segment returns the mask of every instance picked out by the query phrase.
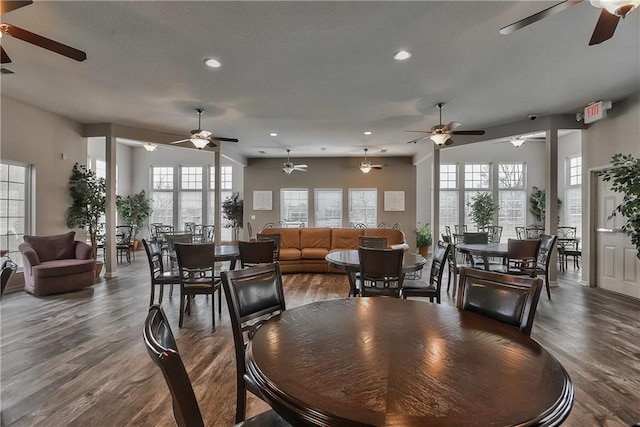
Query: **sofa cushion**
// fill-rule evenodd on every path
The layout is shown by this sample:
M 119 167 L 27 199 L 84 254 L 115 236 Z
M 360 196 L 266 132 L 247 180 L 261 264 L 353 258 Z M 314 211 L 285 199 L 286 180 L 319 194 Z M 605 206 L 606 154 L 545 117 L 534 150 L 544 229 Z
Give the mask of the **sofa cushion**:
M 346 249 L 356 249 L 359 245 L 359 236 L 363 235 L 364 229 L 359 229 L 336 228 L 332 229 L 331 246 L 331 250 Z
M 300 230 L 300 249 L 311 248 L 323 248 L 328 250 L 331 246 L 331 228 L 304 228 Z
M 313 259 L 324 260 L 326 256 L 329 252 L 329 248 L 303 248 L 301 253 L 302 259 L 306 260 Z
M 280 249 L 293 248 L 300 249 L 300 228 L 269 228 L 261 230 L 261 234 L 281 234 L 280 243 Z
M 302 258 L 301 254 L 301 250 L 297 248 L 281 248 L 280 250 L 279 257 L 278 259 L 282 261 L 288 261 L 299 260 Z
M 87 260 L 65 259 L 45 262 L 35 266 L 32 269 L 32 276 L 35 278 L 54 277 L 68 275 L 72 275 L 89 271 L 95 271 L 95 261 L 92 259 Z
M 54 260 L 69 259 L 75 258 L 75 231 L 71 231 L 67 233 L 58 235 L 42 236 L 38 236 L 24 235 L 24 241 L 26 242 L 34 249 L 38 256 L 40 262 L 45 262 Z

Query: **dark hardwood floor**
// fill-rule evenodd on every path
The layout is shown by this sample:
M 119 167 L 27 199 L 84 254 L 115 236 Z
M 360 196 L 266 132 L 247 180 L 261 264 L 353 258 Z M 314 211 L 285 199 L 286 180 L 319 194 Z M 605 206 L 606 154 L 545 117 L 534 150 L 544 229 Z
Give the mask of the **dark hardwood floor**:
M 1 304 L 1 426 L 174 426 L 169 394 L 161 374 L 146 353 L 141 334 L 149 297 L 148 265 L 143 253 L 138 252 L 137 260 L 130 265 L 121 265 L 118 278 L 107 280 L 103 278 L 93 288 L 66 295 L 37 298 L 22 292 L 5 295 Z M 640 302 L 596 289 L 579 286 L 577 273 L 570 272 L 560 277 L 560 286 L 552 289 L 552 302 L 542 294 L 532 336 L 560 360 L 571 376 L 575 389 L 575 404 L 565 426 L 628 426 L 640 420 Z M 182 329 L 177 328 L 179 299 L 177 287 L 172 299 L 166 295 L 163 304 L 177 339 L 177 343 L 195 389 L 207 426 L 229 426 L 233 424 L 235 409 L 235 371 L 233 345 L 227 308 L 223 300 L 223 314 L 216 322 L 217 329 L 212 333 L 211 298 L 198 297 Z M 285 276 L 285 291 L 288 308 L 319 300 L 346 297 L 349 286 L 345 275 L 296 274 Z M 251 396 L 247 414 L 252 415 L 267 409 L 266 404 Z M 443 304 L 453 304 L 451 297 L 443 290 Z

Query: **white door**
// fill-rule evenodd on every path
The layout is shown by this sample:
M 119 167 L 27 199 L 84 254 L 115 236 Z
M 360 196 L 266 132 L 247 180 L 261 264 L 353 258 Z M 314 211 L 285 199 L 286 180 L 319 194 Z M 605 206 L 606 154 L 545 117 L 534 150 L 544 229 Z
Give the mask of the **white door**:
M 640 261 L 636 255 L 636 249 L 629 238 L 621 229 L 625 219 L 619 214 L 609 220 L 610 215 L 622 200 L 622 194 L 611 191 L 611 183 L 602 181 L 598 176 L 597 197 L 598 205 L 596 222 L 597 270 L 597 286 L 612 291 L 640 299 Z

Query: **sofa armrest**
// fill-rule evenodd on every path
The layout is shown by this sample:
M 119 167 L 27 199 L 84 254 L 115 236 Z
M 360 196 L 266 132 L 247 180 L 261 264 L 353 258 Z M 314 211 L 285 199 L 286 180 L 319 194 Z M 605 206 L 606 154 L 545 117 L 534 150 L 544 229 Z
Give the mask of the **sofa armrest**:
M 19 249 L 22 255 L 23 259 L 24 269 L 30 270 L 32 267 L 40 264 L 40 260 L 37 254 L 33 248 L 27 243 L 24 242 L 19 245 Z
M 75 241 L 75 258 L 81 260 L 83 260 L 90 259 L 92 254 L 92 249 L 91 245 L 90 245 L 85 242 L 79 241 Z

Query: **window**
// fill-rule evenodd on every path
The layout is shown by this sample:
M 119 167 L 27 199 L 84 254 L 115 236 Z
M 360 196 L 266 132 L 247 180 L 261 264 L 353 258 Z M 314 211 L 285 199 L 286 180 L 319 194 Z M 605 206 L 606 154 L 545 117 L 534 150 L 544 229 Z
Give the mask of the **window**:
M 459 224 L 459 204 L 458 200 L 459 194 L 457 181 L 458 177 L 456 164 L 440 164 L 440 204 L 439 208 L 440 226 L 439 234 L 445 234 L 445 226 Z
M 342 227 L 342 206 L 343 194 L 342 189 L 315 189 L 315 227 Z
M 465 211 L 465 224 L 467 224 L 469 230 L 477 228 L 471 217 L 471 210 L 469 206 L 474 196 L 482 190 L 489 190 L 491 187 L 491 181 L 490 164 L 486 163 L 480 164 L 465 164 L 464 185 L 465 191 L 464 195 Z
M 280 211 L 281 221 L 285 222 L 288 227 L 297 227 L 308 224 L 308 189 L 282 189 L 281 192 L 281 213 Z
M 349 189 L 349 217 L 348 221 L 351 223 L 362 223 L 367 225 L 367 227 L 373 228 L 377 228 L 377 189 Z
M 181 178 L 180 183 L 179 208 L 178 227 L 182 228 L 185 222 L 194 222 L 197 224 L 202 224 L 202 213 L 203 207 L 202 200 L 203 196 L 202 192 L 203 180 L 203 168 L 199 166 L 194 167 L 180 167 L 180 174 Z
M 173 192 L 174 186 L 174 167 L 152 167 L 152 191 L 150 196 L 152 200 L 152 205 L 153 209 L 150 222 L 154 223 L 173 224 L 173 212 L 174 196 Z
M 232 174 L 233 170 L 231 166 L 221 166 L 221 202 L 232 196 Z M 215 184 L 215 166 L 209 166 L 209 195 L 207 221 L 208 224 L 215 224 L 214 213 L 214 191 L 216 187 Z M 221 241 L 230 241 L 232 238 L 232 232 L 231 228 L 225 227 L 220 227 Z M 223 216 L 221 220 L 225 221 Z
M 565 190 L 564 219 L 565 225 L 576 227 L 576 233 L 579 238 L 582 234 L 582 188 L 581 184 L 582 180 L 582 167 L 581 156 L 567 158 L 567 186 Z
M 7 255 L 13 259 L 19 267 L 22 267 L 22 258 L 18 249 L 18 245 L 23 241 L 23 236 L 29 233 L 30 215 L 29 201 L 30 199 L 30 177 L 31 169 L 28 165 L 13 163 L 8 163 L 4 161 L 0 165 L 0 248 L 8 251 Z
M 509 238 L 517 238 L 515 230 L 516 226 L 522 227 L 526 226 L 526 206 L 527 197 L 525 181 L 525 165 L 522 163 L 500 163 L 498 166 L 498 224 L 502 226 L 502 235 L 504 239 Z

